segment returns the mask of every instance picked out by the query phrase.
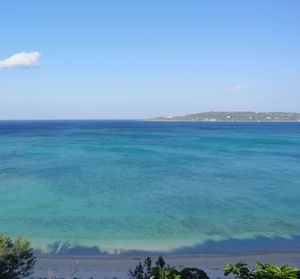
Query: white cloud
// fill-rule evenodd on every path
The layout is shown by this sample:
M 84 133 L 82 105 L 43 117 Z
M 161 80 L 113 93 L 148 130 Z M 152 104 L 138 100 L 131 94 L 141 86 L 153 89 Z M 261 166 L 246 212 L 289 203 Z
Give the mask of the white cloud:
M 237 84 L 235 85 L 233 85 L 228 88 L 229 91 L 236 92 L 240 92 L 245 90 L 249 87 L 247 85 Z
M 35 67 L 39 66 L 39 63 L 41 55 L 40 53 L 36 51 L 37 52 L 23 52 L 17 53 L 8 58 L 4 60 L 0 61 L 0 69 L 17 68 L 28 68 Z

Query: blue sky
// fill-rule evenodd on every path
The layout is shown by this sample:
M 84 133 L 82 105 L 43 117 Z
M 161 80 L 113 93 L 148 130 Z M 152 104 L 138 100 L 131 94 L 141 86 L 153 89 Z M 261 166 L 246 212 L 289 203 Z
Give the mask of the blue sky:
M 0 119 L 120 119 L 145 118 L 162 115 L 180 115 L 211 110 L 300 111 L 300 0 L 181 0 L 144 0 L 70 1 L 64 0 L 26 1 L 2 0 L 0 4 L 0 62 L 0 107 Z M 40 54 L 25 64 L 20 62 L 24 55 L 33 53 Z M 15 64 L 8 64 L 13 60 L 4 61 L 14 55 L 23 52 Z

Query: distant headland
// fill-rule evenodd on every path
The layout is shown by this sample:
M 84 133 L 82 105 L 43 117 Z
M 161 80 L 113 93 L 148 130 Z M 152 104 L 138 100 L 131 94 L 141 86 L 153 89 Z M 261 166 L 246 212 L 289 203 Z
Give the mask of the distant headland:
M 211 112 L 206 112 L 184 115 L 186 116 L 163 116 L 151 119 L 148 121 L 159 121 L 170 122 L 174 121 L 174 122 L 178 121 L 183 122 L 300 122 L 300 113 L 275 112 L 250 112 L 252 111 L 245 112 L 235 111 L 227 112 L 209 111 Z

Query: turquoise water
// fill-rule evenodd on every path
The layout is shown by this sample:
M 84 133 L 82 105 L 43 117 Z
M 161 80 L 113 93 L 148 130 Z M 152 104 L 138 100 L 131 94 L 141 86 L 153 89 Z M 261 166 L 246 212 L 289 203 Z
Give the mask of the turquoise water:
M 171 252 L 184 247 L 195 247 L 213 241 L 217 243 L 231 239 L 244 240 L 260 238 L 271 239 L 275 237 L 299 240 L 300 230 L 300 123 L 159 123 L 128 121 L 18 121 L 2 122 L 0 124 L 0 231 L 12 235 L 22 234 L 32 240 L 34 247 L 43 251 L 62 248 L 64 243 L 79 247 L 95 247 L 104 252 L 113 253 L 131 250 Z

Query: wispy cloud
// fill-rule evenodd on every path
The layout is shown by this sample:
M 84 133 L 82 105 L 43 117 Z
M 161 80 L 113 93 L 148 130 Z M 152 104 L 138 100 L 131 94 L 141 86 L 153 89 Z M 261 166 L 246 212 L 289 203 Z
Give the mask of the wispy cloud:
M 228 87 L 228 90 L 234 92 L 240 92 L 245 90 L 249 87 L 247 85 L 237 84 L 235 85 L 231 85 L 233 86 Z
M 39 66 L 39 63 L 41 55 L 40 53 L 36 51 L 37 52 L 23 52 L 17 53 L 8 58 L 4 60 L 0 61 L 0 69 L 17 68 L 30 68 Z

